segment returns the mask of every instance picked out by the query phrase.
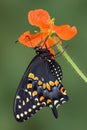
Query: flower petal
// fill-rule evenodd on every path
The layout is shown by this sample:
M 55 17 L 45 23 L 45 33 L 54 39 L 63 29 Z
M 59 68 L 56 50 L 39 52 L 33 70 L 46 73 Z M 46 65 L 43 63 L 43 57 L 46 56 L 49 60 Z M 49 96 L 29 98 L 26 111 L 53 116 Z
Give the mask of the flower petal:
M 77 33 L 77 30 L 75 26 L 71 27 L 68 25 L 62 25 L 60 26 L 55 26 L 53 27 L 55 31 L 60 38 L 64 40 L 69 40 L 74 37 Z
M 49 13 L 46 11 L 42 9 L 36 9 L 38 10 L 33 10 L 29 11 L 28 15 L 28 19 L 30 24 L 33 25 L 37 26 L 41 28 L 48 28 L 46 27 L 50 25 L 48 23 L 50 19 Z
M 30 39 L 31 35 L 29 31 L 24 32 L 18 39 L 18 43 L 19 42 L 24 45 L 27 46 L 31 47 L 32 46 L 30 42 Z
M 47 39 L 46 46 L 47 44 L 47 48 L 49 48 L 55 45 L 55 42 L 52 37 L 50 37 Z

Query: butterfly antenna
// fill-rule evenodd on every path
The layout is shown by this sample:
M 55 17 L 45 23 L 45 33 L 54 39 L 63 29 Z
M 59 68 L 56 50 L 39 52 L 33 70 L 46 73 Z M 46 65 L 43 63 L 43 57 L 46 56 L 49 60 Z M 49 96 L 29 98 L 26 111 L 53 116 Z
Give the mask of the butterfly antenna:
M 43 46 L 45 45 L 46 49 L 49 49 L 47 48 L 46 42 L 49 36 L 47 36 L 44 40 L 41 38 L 41 40 L 40 43 L 38 44 L 38 47 L 42 47 L 43 48 Z M 42 43 L 43 43 L 43 44 Z M 41 45 L 42 44 L 42 45 Z
M 43 41 L 41 37 L 41 41 L 39 42 L 37 47 L 41 47 L 39 46 L 41 45 Z
M 16 45 L 18 42 L 18 40 L 16 40 L 15 43 Z
M 45 44 L 45 48 L 48 49 L 46 43 L 47 39 L 48 41 L 49 36 L 49 34 L 43 41 L 43 43 L 42 48 Z

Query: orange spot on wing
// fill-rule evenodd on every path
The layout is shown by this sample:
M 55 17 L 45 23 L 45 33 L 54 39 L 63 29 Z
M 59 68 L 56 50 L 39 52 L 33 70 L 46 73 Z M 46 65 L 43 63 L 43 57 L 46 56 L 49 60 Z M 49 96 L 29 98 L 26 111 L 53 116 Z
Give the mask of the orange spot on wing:
M 32 88 L 32 84 L 30 82 L 28 85 L 27 83 L 27 88 Z
M 38 95 L 37 94 L 37 91 L 33 91 L 32 94 L 34 96 Z
M 53 81 L 49 81 L 50 86 L 54 86 L 54 82 Z
M 51 103 L 51 100 L 49 99 L 47 99 L 46 103 L 47 101 L 47 104 Z
M 33 73 L 29 73 L 28 78 L 30 78 L 34 79 L 34 74 Z
M 43 89 L 46 89 L 46 85 L 47 84 L 43 83 Z
M 38 85 L 42 85 L 42 81 L 39 80 L 38 83 Z
M 49 91 L 51 90 L 51 88 L 49 84 L 47 83 L 46 82 L 46 86 Z
M 42 95 L 39 100 L 41 101 L 45 99 L 44 98 Z
M 34 80 L 39 80 L 38 77 L 35 77 Z
M 58 87 L 59 82 L 57 79 L 55 82 L 56 87 L 57 85 Z

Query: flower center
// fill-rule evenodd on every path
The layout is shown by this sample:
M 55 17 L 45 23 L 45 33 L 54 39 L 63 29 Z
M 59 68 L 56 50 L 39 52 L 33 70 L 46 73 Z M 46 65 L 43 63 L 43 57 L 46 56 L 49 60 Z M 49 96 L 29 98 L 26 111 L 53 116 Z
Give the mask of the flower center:
M 55 18 L 53 18 L 49 20 L 51 21 L 47 22 L 52 25 L 54 24 Z

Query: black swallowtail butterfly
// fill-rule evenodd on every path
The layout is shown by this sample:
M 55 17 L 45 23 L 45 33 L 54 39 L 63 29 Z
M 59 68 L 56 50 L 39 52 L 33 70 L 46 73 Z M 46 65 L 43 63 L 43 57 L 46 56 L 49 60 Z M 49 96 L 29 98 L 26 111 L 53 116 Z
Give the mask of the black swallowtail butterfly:
M 42 49 L 38 47 L 36 49 L 36 55 L 31 62 L 27 68 L 21 81 L 18 88 L 15 99 L 14 106 L 14 114 L 17 121 L 22 122 L 28 119 L 33 116 L 36 112 L 42 108 L 47 106 L 51 108 L 53 113 L 56 119 L 58 116 L 57 110 L 56 108 L 65 102 L 68 101 L 68 96 L 66 95 L 66 91 L 64 87 L 61 83 L 62 77 L 62 71 L 60 65 L 54 60 L 53 56 L 48 49 Z

